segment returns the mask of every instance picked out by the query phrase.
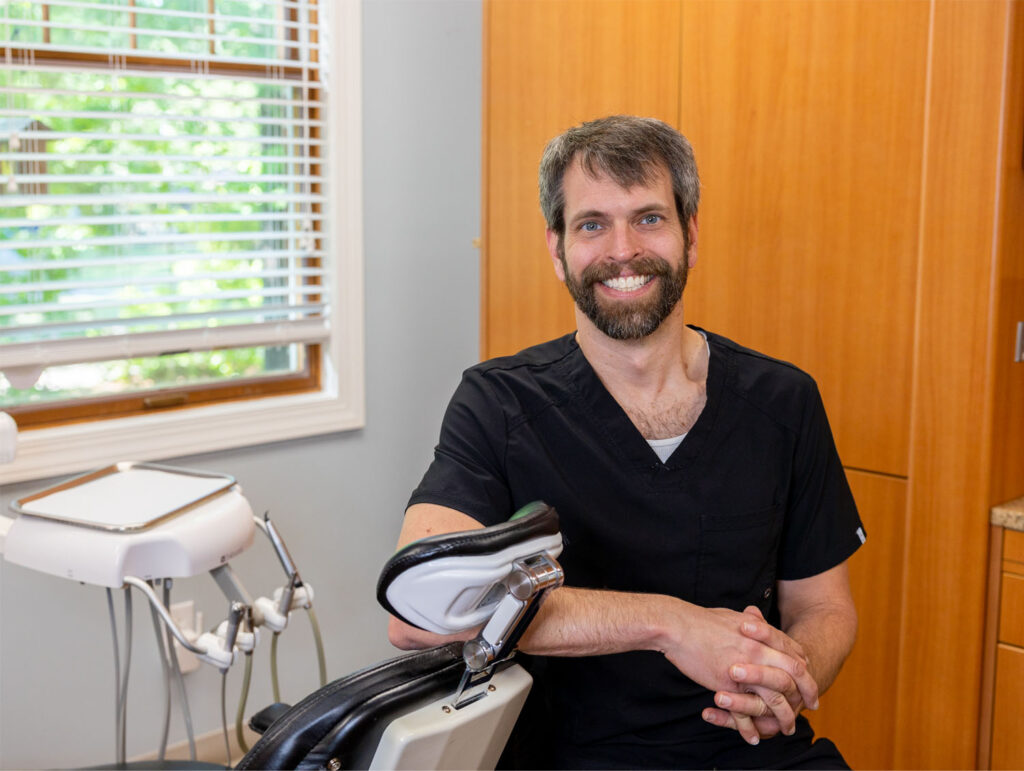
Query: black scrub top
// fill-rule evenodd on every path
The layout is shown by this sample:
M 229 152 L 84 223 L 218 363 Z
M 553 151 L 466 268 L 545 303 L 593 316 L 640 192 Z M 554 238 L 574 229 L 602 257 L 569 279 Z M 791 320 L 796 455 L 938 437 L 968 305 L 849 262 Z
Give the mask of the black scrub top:
M 775 581 L 812 577 L 841 563 L 863 543 L 864 531 L 843 472 L 816 384 L 804 372 L 707 332 L 710 350 L 706 408 L 681 444 L 663 464 L 601 382 L 571 335 L 467 369 L 446 413 L 435 457 L 409 504 L 428 502 L 460 510 L 485 525 L 498 524 L 531 500 L 543 500 L 557 508 L 566 545 L 560 560 L 569 586 L 671 595 L 707 607 L 743 608 L 755 604 L 770 622 L 778 624 Z M 706 767 L 714 765 L 764 767 L 808 744 L 810 732 L 805 720 L 795 737 L 777 737 L 750 748 L 736 732 L 709 725 L 700 716 L 713 694 L 677 671 L 659 652 L 638 651 L 604 656 L 532 659 L 536 684 L 522 724 L 535 723 L 552 739 L 538 765 L 596 765 L 593 749 L 604 746 L 610 759 L 621 745 L 634 766 Z M 586 755 L 573 756 L 572 747 L 589 748 Z

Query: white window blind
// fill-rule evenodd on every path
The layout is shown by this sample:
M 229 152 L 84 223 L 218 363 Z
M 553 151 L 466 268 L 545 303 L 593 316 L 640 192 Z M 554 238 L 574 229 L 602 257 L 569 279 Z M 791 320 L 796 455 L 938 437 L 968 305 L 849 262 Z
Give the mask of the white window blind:
M 307 0 L 0 0 L 0 370 L 12 381 L 31 382 L 43 368 L 54 365 L 226 348 L 323 342 L 328 336 L 325 194 L 326 143 L 322 115 L 327 92 L 325 15 L 331 4 Z

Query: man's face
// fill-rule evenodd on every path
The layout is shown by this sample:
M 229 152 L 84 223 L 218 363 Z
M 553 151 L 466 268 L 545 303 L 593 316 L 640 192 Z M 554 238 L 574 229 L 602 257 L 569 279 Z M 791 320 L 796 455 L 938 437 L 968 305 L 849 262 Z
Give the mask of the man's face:
M 563 181 L 565 196 L 565 233 L 563 238 L 548 230 L 548 242 L 557 275 L 566 285 L 579 310 L 605 335 L 618 340 L 638 339 L 653 333 L 675 308 L 685 287 L 688 271 L 695 259 L 696 222 L 691 220 L 685 233 L 676 210 L 669 174 L 664 168 L 649 185 L 624 188 L 607 176 L 590 177 L 576 162 L 566 171 Z

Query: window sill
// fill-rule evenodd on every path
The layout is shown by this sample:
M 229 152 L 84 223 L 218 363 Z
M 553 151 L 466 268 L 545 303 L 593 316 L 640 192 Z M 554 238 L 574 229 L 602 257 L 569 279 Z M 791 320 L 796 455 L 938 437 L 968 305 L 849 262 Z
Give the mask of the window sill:
M 221 404 L 119 419 L 90 422 L 19 432 L 17 458 L 12 464 L 0 465 L 0 484 L 79 473 L 121 461 L 151 461 L 279 441 L 359 428 L 364 425 L 362 398 L 347 403 L 336 395 L 320 392 Z

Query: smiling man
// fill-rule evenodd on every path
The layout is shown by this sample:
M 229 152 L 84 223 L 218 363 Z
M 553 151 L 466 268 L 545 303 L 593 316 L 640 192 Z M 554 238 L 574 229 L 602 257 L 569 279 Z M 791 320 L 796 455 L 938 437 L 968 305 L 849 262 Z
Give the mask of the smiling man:
M 684 322 L 682 297 L 688 273 L 697 260 L 699 181 L 691 147 L 674 128 L 653 119 L 616 116 L 579 125 L 550 141 L 540 165 L 540 197 L 554 269 L 576 302 L 576 333 L 469 369 L 448 408 L 433 462 L 409 502 L 400 545 L 428 535 L 497 524 L 530 500 L 545 500 L 558 510 L 566 545 L 561 558 L 567 585 L 552 593 L 520 645 L 536 682 L 504 760 L 515 767 L 846 768 L 833 743 L 816 739 L 801 710 L 815 707 L 853 645 L 857 624 L 845 562 L 865 539 L 815 383 L 799 370 Z M 392 619 L 389 636 L 400 648 L 426 647 L 442 640 Z

